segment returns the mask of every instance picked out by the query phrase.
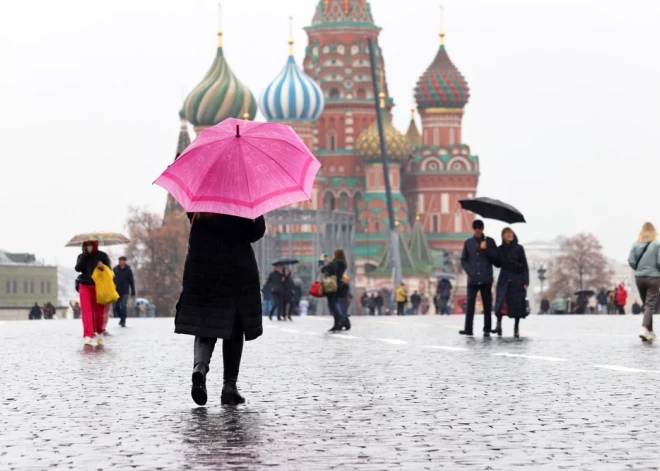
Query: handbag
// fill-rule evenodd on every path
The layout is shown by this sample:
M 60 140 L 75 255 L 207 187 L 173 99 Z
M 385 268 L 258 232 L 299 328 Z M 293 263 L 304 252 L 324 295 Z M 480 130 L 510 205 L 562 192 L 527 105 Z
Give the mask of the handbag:
M 324 294 L 332 294 L 337 292 L 338 286 L 337 279 L 336 275 L 325 275 L 322 282 Z
M 309 290 L 309 294 L 314 297 L 319 298 L 320 298 L 324 297 L 323 284 L 319 281 L 315 281 L 311 286 Z
M 650 245 L 650 242 L 646 244 L 640 255 L 637 259 L 634 265 L 633 269 L 636 270 L 637 270 L 638 267 L 640 262 L 644 255 Z
M 96 301 L 97 303 L 103 305 L 111 304 L 117 301 L 120 297 L 116 289 L 114 282 L 114 271 L 107 266 L 102 270 L 95 268 L 91 278 L 95 281 Z

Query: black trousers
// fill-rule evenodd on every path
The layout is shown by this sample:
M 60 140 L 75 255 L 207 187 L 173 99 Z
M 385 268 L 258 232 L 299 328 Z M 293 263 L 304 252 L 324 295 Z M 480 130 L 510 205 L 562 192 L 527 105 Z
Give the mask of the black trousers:
M 402 316 L 404 315 L 405 303 L 406 302 L 397 302 L 397 315 Z
M 282 316 L 286 316 L 285 311 L 284 298 L 282 294 L 274 293 L 272 295 L 272 306 L 268 317 L 272 319 L 273 314 L 277 309 L 277 317 L 279 320 Z
M 492 308 L 492 283 L 487 284 L 473 285 L 468 285 L 467 290 L 467 311 L 465 321 L 465 330 L 469 332 L 473 332 L 473 327 L 477 294 L 480 293 L 484 312 L 484 323 L 483 332 L 491 332 Z
M 241 360 L 244 343 L 244 335 L 242 325 L 239 317 L 237 316 L 231 338 L 223 340 L 222 348 L 223 352 L 223 364 L 224 368 L 223 375 L 224 382 L 236 382 L 239 374 Z M 217 340 L 217 338 L 205 337 L 195 337 L 194 348 L 194 367 L 202 363 L 205 367 L 207 373 L 210 368 L 210 364 Z

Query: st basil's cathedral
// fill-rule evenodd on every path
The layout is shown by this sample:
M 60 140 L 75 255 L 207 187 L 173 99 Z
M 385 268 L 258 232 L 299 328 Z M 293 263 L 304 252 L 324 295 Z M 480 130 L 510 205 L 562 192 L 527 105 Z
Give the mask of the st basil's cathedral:
M 375 24 L 370 3 L 365 0 L 320 0 L 311 23 L 306 29 L 308 41 L 302 66 L 295 61 L 293 39 L 289 39 L 289 53 L 282 69 L 262 92 L 259 99 L 232 72 L 225 57 L 222 31 L 218 31 L 217 53 L 210 70 L 188 96 L 180 113 L 182 124 L 177 155 L 189 144 L 188 123 L 198 132 L 227 118 L 254 119 L 259 108 L 266 120 L 288 124 L 297 132 L 323 165 L 315 184 L 311 201 L 298 204 L 292 208 L 336 210 L 353 213 L 356 219 L 355 280 L 358 293 L 366 288 L 381 287 L 391 289 L 390 241 L 384 177 L 367 40 L 374 39 L 381 92 L 380 105 L 384 110 L 384 128 L 396 223 L 401 234 L 400 250 L 405 281 L 423 294 L 433 297 L 434 272 L 451 270 L 466 238 L 470 236 L 473 215 L 460 209 L 459 199 L 472 198 L 476 193 L 479 176 L 479 160 L 462 140 L 462 117 L 470 96 L 467 81 L 450 59 L 445 44 L 444 30 L 440 34 L 440 46 L 430 65 L 420 76 L 414 89 L 417 110 L 413 109 L 409 126 L 405 133 L 394 128 L 391 116 L 394 103 L 388 92 L 385 61 L 378 39 L 381 29 Z M 294 226 L 291 230 L 301 240 L 312 236 L 313 227 Z M 317 257 L 310 245 L 296 254 L 312 263 Z M 461 303 L 465 293 L 460 280 L 455 303 Z M 421 118 L 421 131 L 416 124 L 415 110 Z M 177 206 L 170 196 L 168 210 Z M 268 230 L 277 233 L 277 227 Z

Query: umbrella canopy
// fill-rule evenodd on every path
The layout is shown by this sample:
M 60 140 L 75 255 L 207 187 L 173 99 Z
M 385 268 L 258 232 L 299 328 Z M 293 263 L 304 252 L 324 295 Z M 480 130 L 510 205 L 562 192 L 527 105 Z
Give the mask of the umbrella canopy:
M 166 189 L 181 205 L 188 212 L 207 212 L 225 214 L 254 219 L 270 211 L 298 202 L 311 200 L 313 184 L 321 165 L 291 127 L 277 123 L 260 123 L 230 118 L 215 126 L 203 130 L 186 150 L 154 183 Z
M 66 247 L 76 247 L 81 246 L 83 242 L 92 241 L 97 241 L 99 246 L 106 246 L 121 245 L 130 243 L 130 239 L 120 233 L 108 232 L 90 232 L 88 233 L 78 234 L 71 239 L 66 245 Z
M 149 304 L 149 301 L 147 299 L 143 298 L 137 298 L 135 301 L 136 304 Z
M 580 289 L 582 290 L 578 290 L 573 294 L 577 296 L 582 295 L 589 297 L 593 296 L 595 293 L 595 291 L 587 289 Z
M 461 200 L 459 202 L 462 208 L 477 214 L 483 218 L 499 220 L 510 224 L 517 223 L 526 223 L 525 219 L 521 212 L 512 206 L 499 200 L 485 197 Z
M 297 264 L 300 262 L 298 260 L 292 257 L 281 257 L 273 262 L 272 264 L 273 266 L 278 265 L 292 265 Z
M 367 292 L 372 293 L 378 293 L 382 291 L 383 289 L 384 288 L 372 287 L 367 289 Z
M 436 273 L 434 276 L 439 279 L 455 280 L 456 278 L 456 276 L 452 274 L 446 273 Z

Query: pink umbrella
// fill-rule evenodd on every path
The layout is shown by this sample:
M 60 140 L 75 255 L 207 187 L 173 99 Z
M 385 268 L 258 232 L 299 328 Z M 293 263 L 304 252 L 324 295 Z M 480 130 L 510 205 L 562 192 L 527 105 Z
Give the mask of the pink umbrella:
M 186 150 L 154 183 L 166 189 L 181 205 L 188 212 L 207 212 L 225 214 L 254 219 L 272 210 L 295 203 L 311 199 L 313 183 L 321 165 L 290 126 L 274 123 L 260 123 L 230 118 L 215 126 L 205 129 Z

